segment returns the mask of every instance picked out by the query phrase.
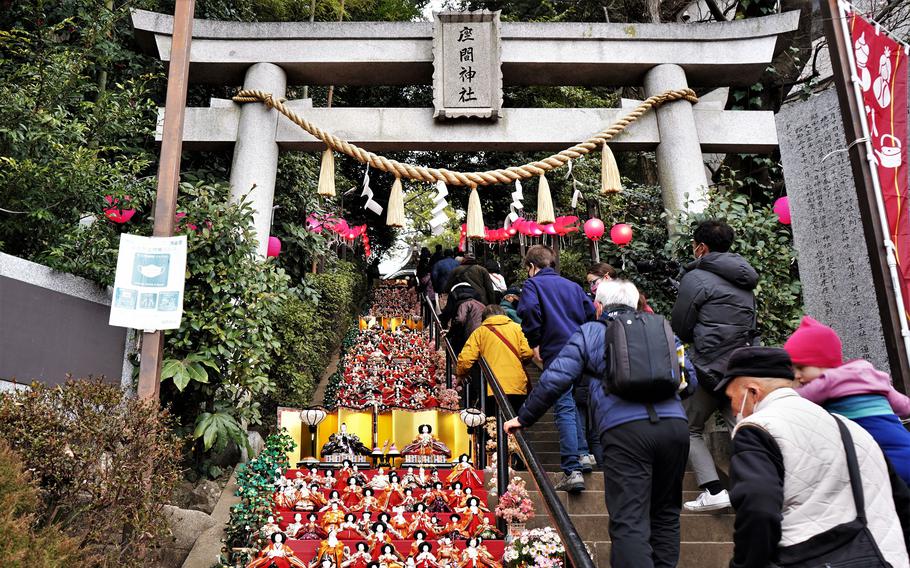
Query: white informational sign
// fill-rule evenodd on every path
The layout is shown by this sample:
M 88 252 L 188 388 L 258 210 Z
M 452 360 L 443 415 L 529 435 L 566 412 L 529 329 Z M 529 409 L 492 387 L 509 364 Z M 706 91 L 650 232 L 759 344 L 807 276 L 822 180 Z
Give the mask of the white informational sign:
M 122 233 L 120 243 L 109 325 L 146 330 L 178 329 L 181 324 L 187 250 L 187 236 L 159 237 L 144 237 Z

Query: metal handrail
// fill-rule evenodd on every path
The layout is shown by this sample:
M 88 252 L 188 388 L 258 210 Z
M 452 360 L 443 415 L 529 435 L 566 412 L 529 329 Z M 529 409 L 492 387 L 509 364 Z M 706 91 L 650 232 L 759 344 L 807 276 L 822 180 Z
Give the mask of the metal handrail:
M 547 474 L 525 436 L 524 431 L 520 430 L 513 435 L 517 443 L 518 449 L 532 479 L 541 495 L 549 516 L 553 521 L 566 550 L 569 561 L 575 568 L 595 568 L 594 562 L 582 540 L 578 534 L 562 502 L 559 498 Z M 486 400 L 486 385 L 491 389 L 497 404 L 496 420 L 498 437 L 497 450 L 497 490 L 500 497 L 506 491 L 509 465 L 508 441 L 502 427 L 506 421 L 513 419 L 516 415 L 499 382 L 485 358 L 481 357 L 479 362 L 481 370 L 480 401 Z M 422 295 L 421 304 L 424 309 L 424 322 L 431 321 L 430 330 L 431 336 L 435 338 L 438 346 L 441 339 L 445 348 L 447 360 L 447 374 L 451 368 L 448 358 L 457 359 L 448 337 L 441 337 L 442 325 L 427 295 Z M 446 377 L 447 383 L 451 388 L 451 376 Z

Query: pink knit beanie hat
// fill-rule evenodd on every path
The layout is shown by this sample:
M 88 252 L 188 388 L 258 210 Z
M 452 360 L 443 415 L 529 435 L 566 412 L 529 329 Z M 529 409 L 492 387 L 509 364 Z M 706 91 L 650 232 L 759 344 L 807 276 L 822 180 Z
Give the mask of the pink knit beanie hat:
M 820 323 L 808 315 L 803 317 L 799 328 L 789 337 L 784 346 L 795 365 L 812 366 L 824 368 L 834 368 L 843 365 L 842 344 L 836 332 L 831 328 Z

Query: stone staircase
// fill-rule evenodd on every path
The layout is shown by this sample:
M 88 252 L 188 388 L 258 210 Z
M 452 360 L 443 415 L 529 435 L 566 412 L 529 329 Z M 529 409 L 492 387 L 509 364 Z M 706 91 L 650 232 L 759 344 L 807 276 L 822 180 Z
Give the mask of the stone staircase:
M 732 555 L 733 512 L 729 509 L 716 514 L 695 514 L 683 512 L 681 516 L 681 552 L 679 566 L 683 568 L 719 568 L 726 567 Z M 597 471 L 585 475 L 586 491 L 574 495 L 561 491 L 557 492 L 571 518 L 578 533 L 594 554 L 597 565 L 605 568 L 609 566 L 610 544 L 608 529 L 609 518 L 604 500 L 604 473 Z M 539 460 L 550 474 L 553 484 L 560 475 L 559 438 L 551 412 L 546 414 L 534 427 L 526 431 L 526 435 Z M 529 528 L 552 526 L 540 493 L 536 491 L 529 491 L 538 515 L 527 524 Z M 683 501 L 697 497 L 698 489 L 693 472 L 686 471 L 683 487 Z M 535 488 L 527 473 L 524 473 L 529 489 Z

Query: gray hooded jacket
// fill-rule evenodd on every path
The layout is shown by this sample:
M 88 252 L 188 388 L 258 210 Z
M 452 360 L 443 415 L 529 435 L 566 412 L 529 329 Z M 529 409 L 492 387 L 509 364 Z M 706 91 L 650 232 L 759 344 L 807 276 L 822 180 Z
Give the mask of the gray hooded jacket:
M 682 341 L 693 346 L 688 352 L 699 375 L 699 383 L 708 390 L 712 390 L 722 378 L 730 355 L 734 349 L 751 344 L 757 334 L 755 316 L 755 299 L 753 291 L 758 281 L 758 274 L 743 257 L 737 254 L 712 252 L 705 255 L 686 266 L 684 275 L 680 283 L 678 298 L 672 311 L 671 324 L 673 330 Z

